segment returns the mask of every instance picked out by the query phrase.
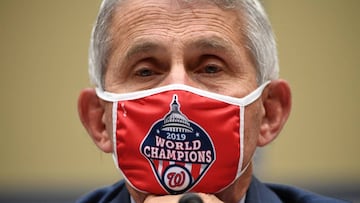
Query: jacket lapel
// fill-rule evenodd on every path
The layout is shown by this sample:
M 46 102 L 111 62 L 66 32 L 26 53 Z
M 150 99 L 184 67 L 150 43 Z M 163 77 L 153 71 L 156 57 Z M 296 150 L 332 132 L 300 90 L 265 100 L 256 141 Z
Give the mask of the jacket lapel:
M 260 182 L 257 178 L 253 176 L 252 179 L 251 183 L 247 192 L 246 195 L 245 203 L 264 203 L 262 202 L 271 203 L 280 203 L 282 202 L 277 195 L 264 184 Z

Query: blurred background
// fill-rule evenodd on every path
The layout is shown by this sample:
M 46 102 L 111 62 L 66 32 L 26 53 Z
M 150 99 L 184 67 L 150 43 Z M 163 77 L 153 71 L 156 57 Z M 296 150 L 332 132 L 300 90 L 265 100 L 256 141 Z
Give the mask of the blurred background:
M 111 156 L 100 152 L 88 137 L 77 116 L 77 97 L 81 89 L 89 86 L 87 71 L 87 56 L 90 33 L 101 0 L 65 0 L 61 1 L 49 0 L 0 0 L 0 90 L 1 94 L 0 107 L 0 202 L 73 202 L 82 194 L 101 186 L 111 184 L 121 178 L 112 161 Z M 354 201 L 359 201 L 360 191 L 360 149 L 359 145 L 360 85 L 360 11 L 360 0 L 305 0 L 299 1 L 277 0 L 265 0 L 264 4 L 270 17 L 277 37 L 281 71 L 281 77 L 289 81 L 293 92 L 293 109 L 287 125 L 275 142 L 262 150 L 257 157 L 256 173 L 263 181 L 295 185 L 321 193 Z

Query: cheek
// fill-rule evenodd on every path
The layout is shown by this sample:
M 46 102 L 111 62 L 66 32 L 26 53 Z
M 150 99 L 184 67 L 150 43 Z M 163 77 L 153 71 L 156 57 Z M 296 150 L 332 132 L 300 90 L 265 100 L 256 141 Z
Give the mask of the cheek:
M 244 127 L 245 125 L 244 133 L 245 150 L 244 148 L 245 155 L 245 163 L 247 163 L 252 156 L 257 146 L 257 142 L 260 130 L 261 119 L 260 102 L 256 102 L 246 107 L 245 108 L 245 119 L 244 117 L 245 122 Z
M 105 108 L 105 112 L 102 119 L 104 126 L 105 124 L 107 135 L 108 133 L 108 137 L 109 135 L 111 139 L 111 143 L 113 140 L 113 123 L 112 116 L 113 118 L 112 114 L 113 104 L 111 103 L 107 103 L 109 104 L 106 104 Z

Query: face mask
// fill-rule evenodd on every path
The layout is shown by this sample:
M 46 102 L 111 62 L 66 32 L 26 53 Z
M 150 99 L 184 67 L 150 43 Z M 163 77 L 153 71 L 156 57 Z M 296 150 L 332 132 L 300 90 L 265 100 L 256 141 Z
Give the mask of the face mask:
M 245 107 L 255 101 L 269 82 L 262 85 L 244 98 L 236 98 L 209 92 L 181 84 L 175 84 L 148 90 L 122 94 L 117 94 L 106 92 L 96 89 L 98 96 L 102 99 L 113 103 L 113 125 L 114 161 L 128 183 L 134 188 L 142 192 L 160 195 L 169 194 L 178 194 L 190 191 L 208 193 L 215 193 L 224 189 L 236 180 L 246 169 L 249 163 L 243 163 L 244 155 L 244 119 Z

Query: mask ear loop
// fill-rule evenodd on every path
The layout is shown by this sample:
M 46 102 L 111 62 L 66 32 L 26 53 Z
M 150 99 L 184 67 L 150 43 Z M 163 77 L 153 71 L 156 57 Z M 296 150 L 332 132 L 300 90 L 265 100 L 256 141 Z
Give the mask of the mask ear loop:
M 240 139 L 240 158 L 238 167 L 238 171 L 235 180 L 241 176 L 248 168 L 253 159 L 254 155 L 254 153 L 251 157 L 248 163 L 243 168 L 244 156 L 244 149 L 245 145 L 244 140 L 244 136 L 245 116 L 245 107 L 250 104 L 257 100 L 261 95 L 266 86 L 272 81 L 267 81 L 260 86 L 254 91 L 248 95 L 245 99 L 245 103 L 244 104 L 239 106 L 240 108 L 240 127 L 239 131 Z
M 234 181 L 240 177 L 247 169 L 252 161 L 254 155 L 253 154 L 251 158 L 249 161 L 246 165 L 247 166 L 243 167 L 244 157 L 244 149 L 245 145 L 244 140 L 244 127 L 245 121 L 244 117 L 245 113 L 245 106 L 240 106 L 240 127 L 239 131 L 240 139 L 240 159 L 239 161 L 237 174 L 235 179 L 234 180 Z
M 245 107 L 246 106 L 254 102 L 260 97 L 262 93 L 265 88 L 271 81 L 267 81 L 265 82 L 252 92 L 246 96 L 241 99 L 243 99 L 243 103 L 241 103 L 241 106 Z

